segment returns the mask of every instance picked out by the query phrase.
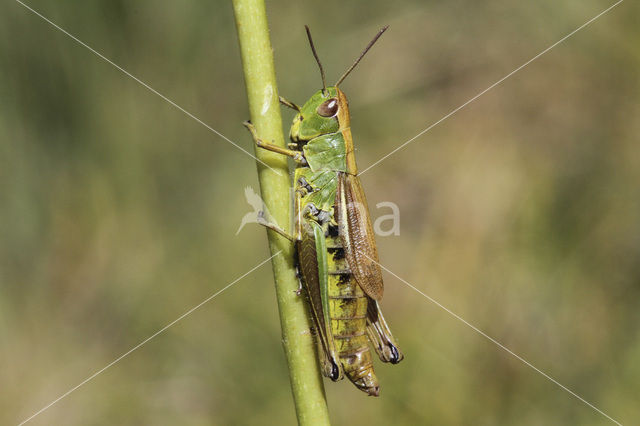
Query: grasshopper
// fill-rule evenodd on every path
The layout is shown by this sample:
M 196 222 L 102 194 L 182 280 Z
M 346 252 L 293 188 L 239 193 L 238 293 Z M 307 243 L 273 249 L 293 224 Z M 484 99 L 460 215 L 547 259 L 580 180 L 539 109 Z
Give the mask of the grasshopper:
M 314 325 L 321 369 L 324 375 L 335 381 L 347 377 L 361 390 L 372 396 L 379 396 L 379 384 L 374 371 L 370 349 L 370 344 L 383 362 L 399 363 L 403 357 L 380 310 L 379 303 L 383 294 L 383 283 L 374 236 L 364 192 L 358 176 L 350 125 L 350 116 L 347 97 L 338 87 L 388 27 L 382 28 L 371 41 L 353 64 L 333 86 L 327 87 L 323 68 L 316 51 L 309 29 L 305 26 L 311 49 L 320 70 L 323 86 L 301 107 L 283 98 L 279 102 L 297 111 L 290 130 L 290 142 L 287 149 L 261 140 L 250 122 L 244 123 L 252 135 L 257 147 L 291 157 L 296 163 L 294 178 L 295 200 L 294 235 L 289 235 L 282 229 L 262 218 L 260 223 L 280 233 L 295 243 L 299 276 L 308 296 Z

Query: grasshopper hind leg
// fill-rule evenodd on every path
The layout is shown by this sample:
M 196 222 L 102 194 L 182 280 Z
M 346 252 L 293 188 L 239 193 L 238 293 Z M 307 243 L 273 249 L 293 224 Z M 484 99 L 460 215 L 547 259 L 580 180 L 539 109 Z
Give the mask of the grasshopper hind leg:
M 389 362 L 392 364 L 396 364 L 403 360 L 404 356 L 400 350 L 384 318 L 377 302 L 369 297 L 369 303 L 367 311 L 367 325 L 366 329 L 368 337 L 380 359 L 384 362 Z
M 344 377 L 341 366 L 338 359 L 333 354 L 330 348 L 331 347 L 331 343 L 327 341 L 327 338 L 323 336 L 323 332 L 317 328 L 320 326 L 315 320 L 312 329 L 313 333 L 315 336 L 317 356 L 324 376 L 330 378 L 333 382 L 340 380 Z M 299 278 L 299 289 L 295 292 L 299 295 L 306 289 L 304 285 L 302 275 Z M 307 297 L 310 295 L 305 290 Z
M 316 347 L 318 359 L 322 370 L 322 374 L 335 382 L 340 380 L 344 377 L 342 369 L 338 359 L 333 357 L 325 346 L 326 344 L 323 340 L 322 336 L 318 335 L 321 331 L 317 330 L 317 325 L 314 325 L 313 328 L 316 335 Z

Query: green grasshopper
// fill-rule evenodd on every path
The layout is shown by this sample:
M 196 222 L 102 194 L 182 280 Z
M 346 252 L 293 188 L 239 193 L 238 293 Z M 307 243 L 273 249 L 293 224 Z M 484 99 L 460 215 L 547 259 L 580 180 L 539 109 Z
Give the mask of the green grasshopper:
M 320 69 L 323 87 L 301 107 L 280 97 L 280 103 L 297 111 L 290 132 L 290 142 L 287 149 L 259 139 L 255 129 L 249 122 L 245 123 L 259 148 L 292 157 L 296 163 L 294 178 L 295 196 L 295 235 L 289 235 L 283 230 L 263 219 L 261 223 L 295 242 L 299 275 L 308 295 L 317 338 L 319 358 L 323 374 L 336 382 L 346 376 L 361 390 L 372 396 L 379 396 L 379 384 L 373 368 L 369 342 L 382 361 L 396 364 L 403 359 L 378 305 L 383 293 L 383 283 L 373 231 L 363 190 L 358 176 L 350 127 L 350 117 L 347 98 L 338 86 L 350 73 L 387 28 L 381 29 L 354 63 L 333 86 L 327 87 L 323 68 L 314 46 L 309 29 L 305 26 L 312 52 Z

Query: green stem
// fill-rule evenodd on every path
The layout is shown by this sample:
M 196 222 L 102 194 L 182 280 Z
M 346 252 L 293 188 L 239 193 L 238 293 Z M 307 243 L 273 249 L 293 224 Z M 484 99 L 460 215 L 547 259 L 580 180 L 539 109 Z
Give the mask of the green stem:
M 267 231 L 271 253 L 283 252 L 272 260 L 284 346 L 299 425 L 329 425 L 329 419 L 323 384 L 316 356 L 314 339 L 310 332 L 309 318 L 304 298 L 297 295 L 298 281 L 295 274 L 293 245 L 285 238 L 272 231 Z M 264 0 L 233 0 L 233 4 L 240 46 L 251 119 L 261 139 L 271 142 L 284 147 L 281 116 Z M 261 194 L 272 219 L 290 233 L 290 185 L 287 159 L 283 156 L 257 148 L 256 157 L 274 170 L 257 163 Z

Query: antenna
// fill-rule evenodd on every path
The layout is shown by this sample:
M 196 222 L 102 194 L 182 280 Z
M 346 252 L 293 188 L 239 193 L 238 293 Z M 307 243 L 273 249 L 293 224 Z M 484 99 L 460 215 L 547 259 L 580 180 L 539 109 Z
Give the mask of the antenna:
M 353 64 L 340 78 L 335 85 L 336 86 L 342 83 L 342 82 L 351 72 L 355 68 L 365 55 L 381 36 L 388 28 L 390 26 L 386 25 L 381 29 L 378 32 L 369 43 L 357 59 Z
M 309 28 L 306 24 L 305 27 L 309 42 L 312 52 L 317 63 L 318 64 L 321 75 L 323 85 L 323 89 L 322 90 L 324 94 L 326 90 L 326 83 L 324 70 L 322 65 L 315 48 Z

